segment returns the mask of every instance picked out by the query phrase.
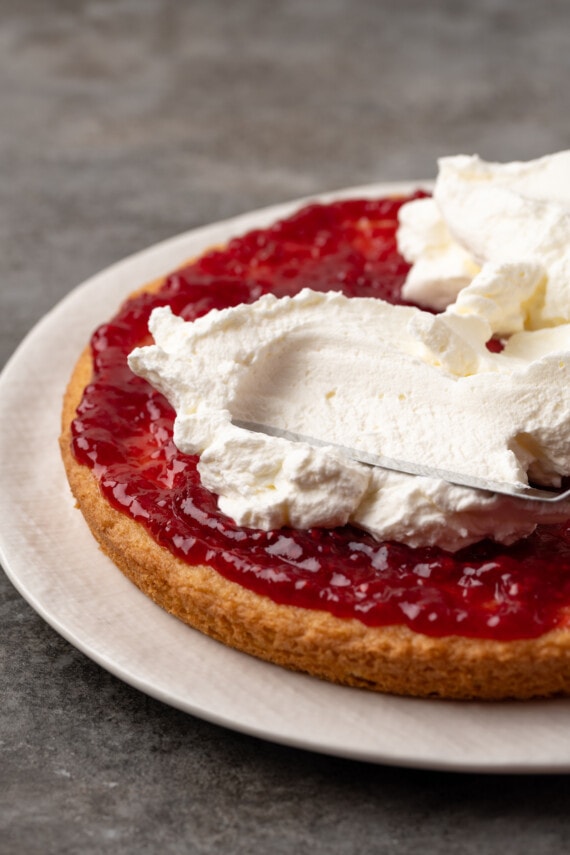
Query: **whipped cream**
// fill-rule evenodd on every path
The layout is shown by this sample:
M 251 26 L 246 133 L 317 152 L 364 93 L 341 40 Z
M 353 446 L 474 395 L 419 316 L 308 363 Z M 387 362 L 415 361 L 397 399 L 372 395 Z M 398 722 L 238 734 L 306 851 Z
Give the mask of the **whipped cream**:
M 514 484 L 526 483 L 529 469 L 545 483 L 557 484 L 561 473 L 570 472 L 570 324 L 553 330 L 524 330 L 528 298 L 543 280 L 543 268 L 536 263 L 524 268 L 508 262 L 495 264 L 468 285 L 459 299 L 441 315 L 365 298 L 348 299 L 336 292 L 319 293 L 306 289 L 294 298 L 263 297 L 255 303 L 211 312 L 191 323 L 175 316 L 167 306 L 153 311 L 149 326 L 156 344 L 134 350 L 128 364 L 166 396 L 176 410 L 173 439 L 181 452 L 200 455 L 199 470 L 204 485 L 218 495 L 220 509 L 241 525 L 259 528 L 333 526 L 351 522 L 381 539 L 392 539 L 415 546 L 436 544 L 451 551 L 488 536 L 507 544 L 531 532 L 539 521 L 553 522 L 570 516 L 570 508 L 534 503 L 451 485 L 439 480 L 390 472 L 357 463 L 331 447 L 319 448 L 247 431 L 235 425 L 232 420 L 263 422 L 349 447 Z M 502 353 L 490 353 L 485 343 L 497 331 L 513 333 Z M 515 298 L 512 293 L 512 282 L 521 283 Z
M 477 156 L 461 156 L 440 158 L 433 199 L 418 200 L 401 207 L 398 240 L 401 252 L 413 265 L 403 291 L 405 298 L 421 305 L 441 310 L 454 301 L 458 293 L 489 263 L 497 264 L 506 263 L 529 264 L 542 269 L 542 276 L 525 303 L 525 327 L 530 329 L 556 325 L 570 320 L 570 151 L 565 151 L 531 161 L 502 164 L 484 162 Z

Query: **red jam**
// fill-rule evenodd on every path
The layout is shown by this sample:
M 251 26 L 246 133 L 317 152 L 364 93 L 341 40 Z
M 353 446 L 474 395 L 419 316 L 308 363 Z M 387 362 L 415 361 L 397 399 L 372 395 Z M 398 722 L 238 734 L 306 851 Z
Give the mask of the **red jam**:
M 400 200 L 350 200 L 327 205 L 311 205 L 286 220 L 231 241 L 225 249 L 213 251 L 168 277 L 160 291 L 129 299 L 113 320 L 96 330 L 92 340 L 94 372 L 73 424 L 73 451 L 78 461 L 92 468 L 109 503 L 145 526 L 160 544 L 191 564 L 206 562 L 227 578 L 281 603 L 323 610 L 373 626 L 401 624 L 432 636 L 456 635 L 500 639 L 533 638 L 570 621 L 570 524 L 539 528 L 532 536 L 508 548 L 485 541 L 453 555 L 436 548 L 413 549 L 393 542 L 381 543 L 355 528 L 262 531 L 240 528 L 217 510 L 216 497 L 202 487 L 196 468 L 197 459 L 179 453 L 172 443 L 173 412 L 163 397 L 129 371 L 125 357 L 136 346 L 148 339 L 147 320 L 153 307 L 166 304 L 189 321 L 211 310 L 254 300 L 267 291 L 290 296 L 306 286 L 319 290 L 341 290 L 348 296 L 371 296 L 401 302 L 400 290 L 408 268 L 397 252 L 395 237 Z

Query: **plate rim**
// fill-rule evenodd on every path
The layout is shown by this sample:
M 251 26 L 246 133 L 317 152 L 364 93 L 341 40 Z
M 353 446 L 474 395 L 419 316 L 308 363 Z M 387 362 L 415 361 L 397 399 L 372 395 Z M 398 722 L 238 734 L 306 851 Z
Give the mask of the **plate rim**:
M 356 760 L 410 768 L 482 773 L 565 773 L 570 771 L 570 758 L 528 759 L 493 760 L 476 755 L 455 759 L 449 756 L 421 758 L 405 752 L 344 745 L 321 739 L 296 737 L 284 732 L 277 732 L 274 727 L 236 720 L 230 715 L 208 709 L 187 699 L 183 700 L 121 664 L 109 653 L 105 654 L 95 647 L 92 639 L 81 636 L 54 607 L 53 602 L 46 603 L 45 591 L 41 587 L 33 589 L 18 567 L 13 545 L 0 524 L 0 559 L 6 574 L 18 592 L 54 630 L 85 655 L 116 677 L 157 700 L 220 726 L 273 742 L 329 755 Z M 151 245 L 120 260 L 98 272 L 74 288 L 40 319 L 24 338 L 7 362 L 0 376 L 0 404 L 13 392 L 12 383 L 17 379 L 30 355 L 58 325 L 91 298 L 102 282 L 107 282 L 107 291 L 112 292 L 114 283 L 121 283 L 121 300 L 138 284 L 169 272 L 175 265 L 166 259 L 180 254 L 180 264 L 188 257 L 184 251 L 188 245 L 204 243 L 204 250 L 212 237 L 222 232 L 229 237 L 270 222 L 312 202 L 327 202 L 335 199 L 405 194 L 415 189 L 430 189 L 433 182 L 418 180 L 399 182 L 381 182 L 314 194 L 250 211 L 184 232 Z M 459 702 L 425 701 L 376 695 L 376 706 L 390 706 L 423 710 L 428 703 L 435 709 L 490 709 L 484 704 Z M 280 667 L 256 661 L 255 671 L 273 669 L 273 675 L 292 686 L 315 685 L 315 678 L 283 671 Z M 339 696 L 362 691 L 316 682 L 328 687 L 322 694 Z M 114 308 L 107 304 L 107 296 L 101 303 L 101 320 L 92 320 L 92 328 L 109 317 Z M 542 708 L 546 704 L 570 710 L 570 701 L 524 702 Z M 11 502 L 3 481 L 0 485 L 0 506 Z M 0 423 L 0 463 L 6 454 L 2 443 L 4 432 Z M 197 632 L 166 615 L 186 632 Z M 127 583 L 132 594 L 144 597 L 131 583 Z M 141 281 L 140 269 L 153 268 Z M 68 366 L 68 378 L 75 362 L 71 361 Z M 66 481 L 58 486 L 69 492 Z M 514 711 L 521 706 L 506 704 Z M 243 657 L 247 655 L 231 651 L 235 656 Z M 155 271 L 165 260 L 164 269 Z M 65 477 L 60 461 L 61 477 Z M 67 503 L 73 504 L 69 493 Z M 219 645 L 207 638 L 209 644 Z

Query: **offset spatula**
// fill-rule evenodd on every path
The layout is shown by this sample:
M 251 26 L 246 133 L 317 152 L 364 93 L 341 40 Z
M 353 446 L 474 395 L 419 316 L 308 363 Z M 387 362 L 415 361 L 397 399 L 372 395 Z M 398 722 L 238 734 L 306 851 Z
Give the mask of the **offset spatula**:
M 372 466 L 413 475 L 437 478 L 456 485 L 507 495 L 525 500 L 555 503 L 570 497 L 570 489 L 566 487 L 558 488 L 544 488 L 527 485 L 515 485 L 504 482 L 498 482 L 417 463 L 369 453 L 363 450 L 351 448 L 345 446 L 274 426 L 250 421 L 233 419 L 233 424 L 247 430 L 285 439 L 294 442 L 303 442 L 316 447 L 332 447 L 351 459 Z

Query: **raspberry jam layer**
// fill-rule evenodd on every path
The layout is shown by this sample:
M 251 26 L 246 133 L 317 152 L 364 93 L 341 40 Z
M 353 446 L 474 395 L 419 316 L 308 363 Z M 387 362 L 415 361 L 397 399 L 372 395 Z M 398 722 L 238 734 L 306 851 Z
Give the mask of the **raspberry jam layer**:
M 190 564 L 207 563 L 228 579 L 280 603 L 325 610 L 344 618 L 356 618 L 370 626 L 405 624 L 413 630 L 434 636 L 454 635 L 500 639 L 532 638 L 568 623 L 570 599 L 570 524 L 538 528 L 532 536 L 508 548 L 485 541 L 453 555 L 436 548 L 413 549 L 393 542 L 381 543 L 355 528 L 262 531 L 240 528 L 217 510 L 216 497 L 202 487 L 196 467 L 197 459 L 179 453 L 172 442 L 173 412 L 163 397 L 130 371 L 125 358 L 133 348 L 148 340 L 147 321 L 152 308 L 166 304 L 189 321 L 211 310 L 253 301 L 269 290 L 279 296 L 292 295 L 304 287 L 401 302 L 401 287 L 408 269 L 396 249 L 397 211 L 404 200 L 349 200 L 327 205 L 310 205 L 288 219 L 231 241 L 225 249 L 212 251 L 167 278 L 158 293 L 144 293 L 127 301 L 113 320 L 97 329 L 92 340 L 94 371 L 72 426 L 72 449 L 77 461 L 92 468 L 109 503 L 147 528 L 157 542 Z

